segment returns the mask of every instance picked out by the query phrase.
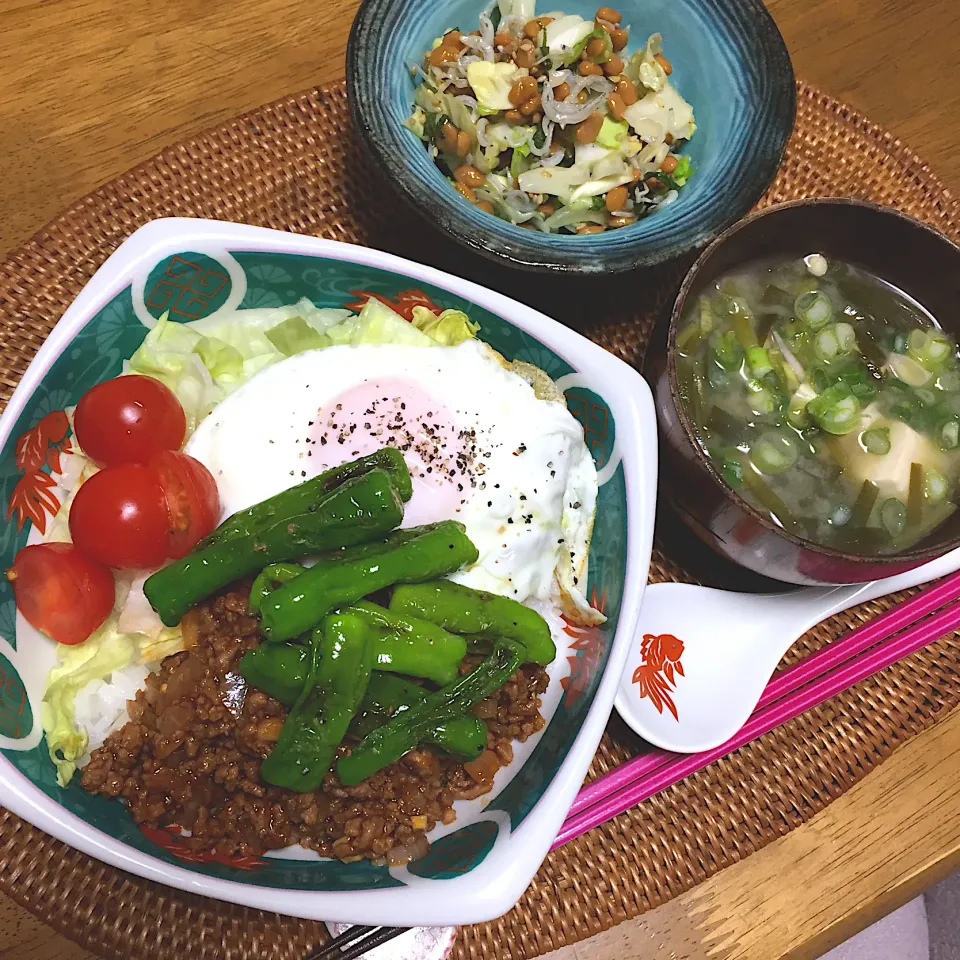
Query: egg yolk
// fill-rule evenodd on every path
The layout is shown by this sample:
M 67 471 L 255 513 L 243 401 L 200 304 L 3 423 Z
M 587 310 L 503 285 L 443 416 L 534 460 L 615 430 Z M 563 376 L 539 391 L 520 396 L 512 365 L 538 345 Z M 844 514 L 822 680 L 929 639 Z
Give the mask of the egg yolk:
M 447 408 L 433 399 L 413 381 L 399 378 L 380 378 L 365 381 L 345 391 L 324 404 L 310 426 L 307 439 L 312 451 L 311 462 L 319 472 L 371 453 L 385 446 L 394 446 L 402 452 L 413 482 L 413 496 L 405 508 L 403 527 L 424 524 L 454 517 L 467 497 L 471 432 L 459 428 Z

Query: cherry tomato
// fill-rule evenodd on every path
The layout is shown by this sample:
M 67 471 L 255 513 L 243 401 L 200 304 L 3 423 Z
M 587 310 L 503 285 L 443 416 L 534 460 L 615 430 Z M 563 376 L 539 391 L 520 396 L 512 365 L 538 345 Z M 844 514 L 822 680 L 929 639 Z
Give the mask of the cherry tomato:
M 176 559 L 184 556 L 215 528 L 219 519 L 220 509 L 219 496 L 215 479 L 203 464 L 185 453 L 164 450 L 150 461 L 150 467 L 156 471 L 166 498 L 170 521 L 170 531 L 166 556 Z
M 186 423 L 184 411 L 173 392 L 160 381 L 148 376 L 132 374 L 106 381 L 90 389 L 81 398 L 75 411 L 74 426 L 77 440 L 86 455 L 100 466 L 128 463 L 145 463 L 162 450 L 179 450 L 185 437 Z
M 65 644 L 80 644 L 103 623 L 114 605 L 115 595 L 113 576 L 108 569 L 90 560 L 73 545 L 66 543 L 42 543 L 23 547 L 15 557 L 13 567 L 7 571 L 7 578 L 11 581 L 17 607 L 30 624 L 57 642 Z
M 104 468 L 85 481 L 77 491 L 69 515 L 70 532 L 75 545 L 88 557 L 106 566 L 117 568 L 157 568 L 167 556 L 170 537 L 170 522 L 166 499 L 156 469 L 142 464 L 121 464 Z

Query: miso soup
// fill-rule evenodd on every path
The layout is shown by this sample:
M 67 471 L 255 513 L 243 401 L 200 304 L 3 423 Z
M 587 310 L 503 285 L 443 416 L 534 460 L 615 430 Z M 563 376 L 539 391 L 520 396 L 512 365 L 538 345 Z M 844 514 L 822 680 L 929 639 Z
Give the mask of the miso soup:
M 903 552 L 943 523 L 956 508 L 956 483 L 960 461 L 960 363 L 956 344 L 924 308 L 882 280 L 858 268 L 813 254 L 802 259 L 758 261 L 726 276 L 691 303 L 676 336 L 676 361 L 681 399 L 701 446 L 731 487 L 758 510 L 792 534 L 839 550 L 871 555 Z

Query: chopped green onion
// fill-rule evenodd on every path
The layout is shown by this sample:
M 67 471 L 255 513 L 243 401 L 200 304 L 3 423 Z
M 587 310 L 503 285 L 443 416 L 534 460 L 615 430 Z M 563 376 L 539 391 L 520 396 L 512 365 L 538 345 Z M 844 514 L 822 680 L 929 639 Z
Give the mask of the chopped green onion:
M 954 418 L 952 418 L 942 423 L 939 429 L 937 438 L 940 447 L 945 450 L 955 450 L 960 444 L 960 421 Z
M 827 432 L 836 435 L 843 435 L 853 430 L 861 419 L 861 404 L 848 385 L 841 381 L 828 388 L 808 403 L 807 410 L 817 425 Z
M 853 326 L 846 322 L 840 322 L 835 325 L 835 334 L 840 350 L 841 354 L 850 354 L 857 350 L 857 342 L 855 330 Z
M 840 352 L 840 345 L 836 336 L 835 327 L 828 326 L 817 333 L 814 343 L 814 349 L 817 354 L 822 360 L 829 361 L 833 360 Z
M 927 469 L 924 479 L 924 495 L 926 499 L 932 503 L 939 503 L 946 499 L 949 489 L 949 483 L 945 475 L 934 469 Z
M 898 498 L 888 498 L 882 505 L 880 509 L 880 520 L 882 525 L 892 537 L 896 537 L 903 533 L 907 523 L 907 510 L 904 504 Z
M 818 332 L 814 341 L 814 350 L 821 359 L 830 362 L 838 356 L 852 353 L 857 350 L 857 343 L 854 328 L 849 324 L 845 322 L 826 326 Z
M 714 361 L 723 369 L 731 371 L 739 369 L 743 359 L 744 353 L 734 332 L 730 330 L 721 335 L 711 337 L 711 350 Z
M 748 402 L 752 411 L 758 415 L 765 415 L 770 414 L 779 409 L 780 405 L 778 397 L 774 394 L 762 383 L 758 379 L 750 378 L 745 381 L 745 385 L 748 392 Z
M 911 355 L 915 355 L 921 352 L 925 348 L 927 337 L 926 331 L 921 329 L 916 329 L 911 331 L 907 338 L 907 350 Z
M 907 353 L 927 370 L 936 370 L 943 365 L 955 348 L 949 339 L 939 331 L 935 329 L 928 330 L 914 329 L 907 338 Z
M 832 305 L 826 294 L 819 290 L 813 290 L 801 294 L 795 299 L 794 310 L 797 316 L 812 329 L 816 331 L 822 328 L 832 319 L 833 311 Z
M 750 455 L 752 462 L 759 471 L 765 474 L 777 474 L 786 471 L 796 462 L 798 453 L 795 445 L 787 435 L 774 431 L 769 431 L 761 435 L 760 439 L 751 448 Z
M 907 349 L 907 337 L 901 333 L 896 333 L 893 338 L 892 347 L 893 352 L 900 354 L 906 353 Z
M 862 447 L 869 453 L 876 455 L 885 455 L 890 452 L 891 446 L 889 427 L 877 427 L 866 430 L 861 434 L 859 439 Z
M 808 400 L 798 394 L 794 394 L 791 398 L 787 413 L 787 419 L 789 424 L 799 429 L 806 427 L 810 423 L 807 408 Z
M 755 377 L 759 379 L 763 378 L 766 374 L 773 371 L 773 367 L 769 353 L 764 347 L 752 347 L 746 350 L 747 361 Z

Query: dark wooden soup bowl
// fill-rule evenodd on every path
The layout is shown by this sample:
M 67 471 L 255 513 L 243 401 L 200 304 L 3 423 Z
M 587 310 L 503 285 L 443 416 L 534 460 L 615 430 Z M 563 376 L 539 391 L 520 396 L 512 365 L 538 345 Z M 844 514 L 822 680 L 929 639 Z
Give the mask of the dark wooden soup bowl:
M 694 428 L 683 407 L 678 389 L 675 350 L 677 331 L 687 305 L 709 285 L 729 271 L 761 258 L 815 254 L 857 265 L 893 284 L 927 308 L 951 336 L 960 339 L 960 248 L 933 229 L 892 209 L 848 199 L 801 200 L 766 209 L 732 226 L 706 249 L 687 274 L 671 311 L 663 316 L 648 351 L 644 372 L 653 389 L 661 433 L 661 496 L 669 499 L 688 525 L 716 551 L 746 568 L 781 581 L 809 585 L 865 582 L 904 572 L 960 546 L 960 511 L 910 549 L 897 554 L 874 556 L 846 553 L 797 537 L 758 512 L 728 486 L 695 439 Z

